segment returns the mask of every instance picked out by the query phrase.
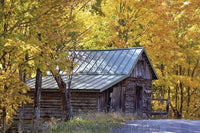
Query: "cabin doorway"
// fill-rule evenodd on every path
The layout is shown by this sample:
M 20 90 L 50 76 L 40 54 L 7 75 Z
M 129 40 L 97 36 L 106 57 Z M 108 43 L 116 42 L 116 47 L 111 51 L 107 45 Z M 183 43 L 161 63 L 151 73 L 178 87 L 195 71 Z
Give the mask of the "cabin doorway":
M 110 112 L 111 106 L 111 101 L 113 92 L 113 88 L 111 88 L 110 90 L 109 88 L 107 99 L 107 105 L 106 112 Z
M 142 87 L 138 86 L 136 86 L 135 97 L 135 113 L 139 115 L 142 115 L 142 109 L 143 105 L 142 100 Z

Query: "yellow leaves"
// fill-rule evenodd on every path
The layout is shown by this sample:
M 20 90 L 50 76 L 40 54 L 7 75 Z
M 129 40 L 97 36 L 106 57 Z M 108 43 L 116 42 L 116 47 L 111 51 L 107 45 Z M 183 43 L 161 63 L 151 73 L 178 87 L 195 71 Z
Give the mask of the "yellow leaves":
M 152 11 L 152 9 L 148 8 L 150 4 L 140 1 L 127 1 L 123 0 L 121 1 L 107 1 L 102 8 L 105 14 L 109 14 L 104 18 L 104 23 L 106 20 L 109 24 L 109 27 L 104 29 L 108 30 L 109 36 L 112 36 L 114 37 L 112 38 L 116 38 L 118 37 L 120 41 L 125 42 L 130 47 L 136 46 L 135 42 L 139 42 L 141 44 L 145 44 L 145 42 L 149 40 L 149 30 L 151 29 L 151 25 L 153 24 L 155 20 L 155 16 Z M 110 43 L 114 40 L 112 40 L 107 43 Z M 108 38 L 107 40 L 109 40 L 109 37 Z M 154 29 L 156 29 L 155 26 Z M 128 46 L 123 46 L 126 47 Z
M 4 46 L 12 46 L 13 44 L 13 40 L 9 39 L 7 39 L 7 41 Z
M 22 93 L 25 93 L 23 94 L 27 93 L 27 89 L 23 88 L 22 91 Z
M 22 2 L 18 0 L 14 1 L 6 0 L 6 6 L 2 8 L 4 10 L 5 16 L 0 17 L 4 19 L 0 23 L 1 30 L 0 34 L 7 30 L 10 31 L 4 35 L 6 36 L 1 36 L 0 40 L 1 42 L 0 47 L 0 101 L 1 107 L 5 107 L 8 112 L 8 119 L 14 113 L 14 109 L 16 109 L 23 103 L 31 100 L 27 96 L 22 94 L 26 93 L 30 89 L 20 80 L 19 73 L 20 70 L 25 70 L 27 74 L 32 76 L 34 74 L 33 70 L 38 67 L 41 67 L 43 71 L 50 69 L 48 65 L 55 66 L 55 61 L 59 56 L 59 54 L 63 54 L 58 50 L 62 49 L 66 50 L 63 45 L 73 38 L 68 36 L 69 32 L 75 32 L 79 33 L 83 32 L 86 27 L 82 19 L 90 16 L 92 14 L 88 11 L 87 13 L 82 11 L 74 18 L 72 11 L 72 16 L 70 16 L 71 6 L 65 7 L 63 4 L 67 5 L 67 1 L 55 1 L 55 3 L 49 4 L 49 1 L 40 1 L 40 3 L 37 2 L 27 1 Z M 65 12 L 61 12 L 62 8 L 66 8 Z M 91 19 L 88 19 L 87 24 L 90 24 Z M 67 61 L 65 58 L 61 61 Z M 64 2 L 61 4 L 57 3 L 59 2 Z M 59 64 L 64 63 L 60 61 Z M 41 34 L 41 39 L 39 35 L 39 34 Z M 65 15 L 68 17 L 63 17 Z M 15 27 L 12 29 L 13 25 Z M 56 8 L 59 7 L 60 9 Z
M 1 74 L 3 74 L 1 76 L 5 74 L 5 71 L 3 70 L 1 70 Z
M 199 95 L 197 90 L 200 86 L 199 77 L 200 68 L 196 68 L 195 73 L 195 77 L 191 77 L 193 71 L 195 67 L 198 56 L 199 38 L 198 34 L 199 32 L 199 28 L 197 24 L 196 18 L 192 18 L 195 16 L 194 12 L 187 12 L 190 11 L 183 8 L 177 7 L 173 9 L 174 4 L 171 8 L 171 11 L 168 11 L 166 18 L 160 18 L 152 29 L 154 31 L 153 34 L 154 35 L 149 43 L 152 43 L 145 46 L 149 49 L 148 53 L 153 59 L 153 63 L 160 64 L 164 64 L 165 66 L 163 70 L 158 67 L 156 71 L 160 77 L 159 80 L 154 82 L 155 87 L 154 92 L 156 96 L 161 95 L 166 98 L 170 95 L 167 94 L 169 87 L 171 88 L 170 93 L 171 103 L 178 106 L 177 110 L 179 111 L 180 101 L 176 102 L 176 98 L 180 98 L 181 96 L 180 90 L 183 89 L 183 106 L 187 107 L 187 103 L 188 95 L 192 95 L 190 99 L 194 103 L 190 102 L 190 106 L 189 111 L 193 111 L 198 108 L 192 105 L 196 104 L 199 99 Z M 188 119 L 194 118 L 189 115 L 191 114 L 187 114 L 186 110 L 187 108 L 183 108 L 183 115 L 188 115 Z M 165 92 L 163 94 L 163 87 Z
M 30 98 L 26 96 L 22 96 L 21 94 L 27 92 L 28 88 L 26 85 L 26 84 L 19 80 L 19 74 L 17 73 L 11 73 L 6 71 L 4 74 L 5 75 L 0 75 L 0 94 L 1 92 L 0 99 L 1 107 L 6 107 L 6 108 L 8 112 L 8 116 L 12 116 L 13 112 L 14 113 L 16 112 L 12 109 L 17 109 L 18 107 L 22 102 L 29 101 Z

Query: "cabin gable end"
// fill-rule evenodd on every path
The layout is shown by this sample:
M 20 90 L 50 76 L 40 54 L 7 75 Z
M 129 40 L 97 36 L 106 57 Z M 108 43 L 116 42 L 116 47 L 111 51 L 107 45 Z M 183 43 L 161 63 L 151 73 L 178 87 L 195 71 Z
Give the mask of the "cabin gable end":
M 155 74 L 150 62 L 145 52 L 143 52 L 138 59 L 137 63 L 136 64 L 131 72 L 130 77 L 135 78 L 149 79 L 152 80 L 158 77 L 157 76 L 156 74 Z

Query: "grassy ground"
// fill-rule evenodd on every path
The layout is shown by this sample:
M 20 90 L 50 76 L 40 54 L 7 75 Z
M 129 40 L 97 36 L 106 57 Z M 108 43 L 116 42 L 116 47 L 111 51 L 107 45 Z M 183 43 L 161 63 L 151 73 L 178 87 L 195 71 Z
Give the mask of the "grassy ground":
M 134 119 L 134 117 L 130 115 L 126 115 L 119 113 L 106 113 L 108 114 L 102 113 L 95 113 L 91 114 L 81 114 L 73 118 L 69 121 L 68 122 L 64 122 L 57 120 L 53 118 L 50 121 L 46 122 L 46 128 L 42 130 L 45 132 L 52 133 L 66 133 L 64 132 L 73 133 L 110 133 L 114 127 L 115 128 L 116 128 L 120 126 L 129 120 L 133 121 Z

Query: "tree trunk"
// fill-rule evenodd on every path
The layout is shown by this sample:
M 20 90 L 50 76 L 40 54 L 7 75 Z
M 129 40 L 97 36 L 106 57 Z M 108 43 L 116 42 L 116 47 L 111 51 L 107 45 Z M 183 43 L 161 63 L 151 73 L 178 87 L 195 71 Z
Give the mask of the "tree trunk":
M 178 85 L 176 84 L 175 90 L 176 88 L 175 95 L 175 107 L 177 110 L 178 106 Z
M 189 113 L 190 99 L 190 87 L 188 87 L 187 90 L 187 108 L 186 113 L 188 114 Z M 189 62 L 188 75 L 187 74 L 188 78 L 190 75 L 190 59 Z
M 4 107 L 2 107 L 2 116 L 3 122 L 2 129 L 2 133 L 6 133 L 6 114 L 7 116 L 6 112 L 6 108 Z M 4 9 L 5 0 L 1 0 L 1 6 L 3 7 L 0 7 Z M 7 25 L 5 22 L 3 28 L 4 28 L 4 32 L 8 31 L 7 30 Z M 4 63 L 2 64 L 4 71 L 5 69 L 5 59 L 3 56 Z M 3 13 L 2 15 L 4 18 L 5 19 L 6 19 L 6 15 Z M 4 40 L 6 38 L 4 34 Z
M 20 113 L 19 120 L 18 132 L 21 133 L 23 133 L 24 123 L 24 104 L 22 101 L 22 108 L 19 113 Z M 19 72 L 19 76 L 21 81 L 25 83 L 26 81 L 26 70 L 24 70 L 20 69 Z
M 181 95 L 180 108 L 180 118 L 182 118 L 183 105 L 183 86 L 181 82 L 180 85 L 181 91 Z
M 179 110 L 180 114 L 179 118 L 182 118 L 183 104 L 183 86 L 181 81 L 180 83 L 181 95 L 180 108 L 180 112 Z M 180 75 L 182 75 L 183 71 L 182 73 L 182 68 L 183 67 L 179 66 Z
M 170 102 L 170 96 L 171 98 L 170 92 L 171 94 L 171 89 L 172 88 L 168 87 L 168 99 Z
M 6 133 L 6 114 L 7 116 L 6 112 L 6 108 L 4 106 L 2 110 L 3 111 L 2 114 L 3 112 L 2 116 L 3 120 L 3 125 L 2 130 L 3 128 L 2 133 Z
M 65 116 L 65 120 L 70 120 L 70 119 L 72 115 L 71 99 L 71 94 L 69 90 L 70 84 L 72 83 L 68 83 L 68 90 L 66 84 L 63 80 L 61 76 L 58 74 L 53 74 L 53 71 L 52 73 L 59 87 L 59 92 L 60 90 L 62 105 L 61 104 L 62 108 L 62 109 L 64 112 Z
M 70 74 L 69 77 L 68 85 L 68 89 L 66 89 L 67 93 L 68 98 L 67 96 L 68 99 L 67 102 L 68 100 L 67 105 L 68 106 L 67 109 L 69 109 L 69 116 L 68 121 L 72 116 L 72 112 L 71 99 L 71 92 L 70 91 L 71 87 L 72 77 L 73 75 Z
M 187 112 L 186 110 L 187 114 L 189 113 L 190 103 L 190 87 L 188 87 L 187 90 Z
M 38 133 L 38 129 L 40 125 L 40 103 L 41 97 L 42 81 L 42 73 L 40 69 L 38 67 L 36 77 L 35 89 L 34 96 L 34 109 L 33 124 L 33 129 L 34 131 L 32 132 Z
M 179 118 L 180 115 L 177 109 L 175 109 L 171 103 L 170 101 L 169 104 L 171 107 L 172 111 L 173 111 L 176 118 Z
M 64 110 L 65 118 L 63 119 L 67 120 L 70 120 L 72 116 L 72 112 L 71 99 L 71 91 L 70 93 L 72 79 L 73 75 L 73 70 L 74 66 L 73 64 L 75 57 L 75 47 L 76 41 L 75 36 L 72 36 L 73 40 L 73 54 L 70 61 L 68 62 L 71 63 L 70 69 L 70 73 L 68 79 L 68 89 L 66 85 L 66 84 L 63 80 L 60 74 L 59 76 L 59 73 L 54 73 L 52 70 L 51 72 L 59 87 L 59 92 L 60 90 L 62 105 L 61 105 L 62 107 L 63 112 Z
M 193 69 L 191 76 L 193 79 L 195 72 L 195 71 L 197 68 L 199 64 L 200 60 L 200 57 L 199 59 L 198 57 L 197 62 L 194 68 Z

